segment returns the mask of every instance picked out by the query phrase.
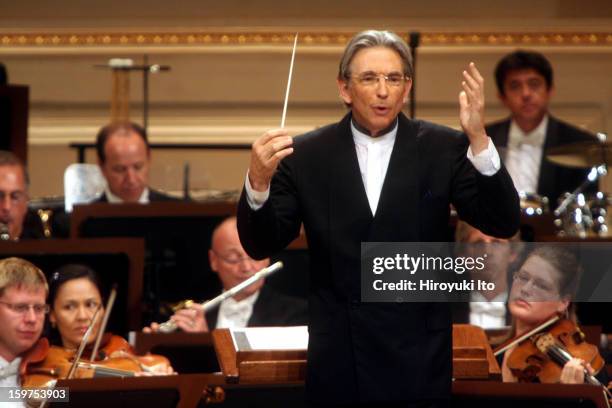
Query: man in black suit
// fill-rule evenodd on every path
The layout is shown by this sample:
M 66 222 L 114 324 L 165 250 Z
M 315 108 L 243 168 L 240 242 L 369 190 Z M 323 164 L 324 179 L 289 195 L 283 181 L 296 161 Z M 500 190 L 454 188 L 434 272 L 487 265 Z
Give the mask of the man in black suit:
M 29 239 L 38 239 L 45 238 L 42 224 L 40 218 L 32 211 L 28 210 L 29 195 L 28 193 L 29 179 L 26 168 L 22 161 L 16 156 L 12 152 L 0 150 L 0 239 L 14 241 Z
M 180 310 L 170 318 L 175 321 L 180 329 L 187 332 L 206 332 L 215 328 L 230 328 L 277 326 L 290 326 L 305 325 L 307 321 L 307 306 L 305 301 L 279 293 L 264 283 L 266 279 L 261 279 L 246 288 L 234 296 L 222 302 L 218 309 L 211 310 L 204 315 L 195 308 Z M 217 226 L 213 232 L 211 248 L 209 252 L 209 258 L 211 269 L 218 275 L 224 290 L 228 290 L 241 283 L 258 271 L 268 266 L 270 262 L 268 258 L 257 261 L 247 255 L 240 242 L 235 217 L 229 217 Z M 155 330 L 159 327 L 153 322 L 150 329 Z
M 460 123 L 468 137 L 454 130 L 422 121 L 408 119 L 401 112 L 412 84 L 413 69 L 408 45 L 392 32 L 370 30 L 358 34 L 348 43 L 341 60 L 337 82 L 340 96 L 351 111 L 339 122 L 292 139 L 284 129 L 268 131 L 254 142 L 249 169 L 238 210 L 238 227 L 241 241 L 248 254 L 260 260 L 288 245 L 298 235 L 302 222 L 307 236 L 310 257 L 309 338 L 306 389 L 308 400 L 315 404 L 347 405 L 356 404 L 415 406 L 448 406 L 450 397 L 452 369 L 450 307 L 444 303 L 361 303 L 360 266 L 360 242 L 392 242 L 445 241 L 451 202 L 461 217 L 489 234 L 506 237 L 516 233 L 519 220 L 518 197 L 510 179 L 484 129 L 483 79 L 473 63 L 464 72 L 460 97 Z
M 145 204 L 150 202 L 176 200 L 175 199 L 152 189 L 148 185 L 151 154 L 145 130 L 137 124 L 130 122 L 118 122 L 103 127 L 97 135 L 96 146 L 99 166 L 107 182 L 106 191 L 95 201 L 113 203 L 132 202 Z
M 552 206 L 556 207 L 557 200 L 566 191 L 571 192 L 585 180 L 588 170 L 566 168 L 554 164 L 545 158 L 546 150 L 553 147 L 576 142 L 594 140 L 594 136 L 573 126 L 559 120 L 549 113 L 549 103 L 554 91 L 552 65 L 541 53 L 519 50 L 505 56 L 497 65 L 495 75 L 499 98 L 510 111 L 510 118 L 488 125 L 486 131 L 500 151 L 501 155 L 518 191 L 537 194 L 548 197 Z

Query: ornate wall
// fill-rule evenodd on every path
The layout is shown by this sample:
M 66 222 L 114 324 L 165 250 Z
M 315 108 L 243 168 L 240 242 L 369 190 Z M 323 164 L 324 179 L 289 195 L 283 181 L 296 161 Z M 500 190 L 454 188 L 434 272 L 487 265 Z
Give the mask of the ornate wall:
M 335 86 L 336 65 L 344 44 L 353 33 L 369 27 L 393 29 L 405 36 L 411 31 L 421 31 L 416 80 L 417 116 L 456 127 L 460 72 L 469 61 L 475 61 L 487 79 L 487 119 L 494 120 L 506 114 L 496 97 L 492 74 L 497 59 L 517 47 L 536 49 L 546 54 L 555 66 L 556 90 L 551 109 L 557 116 L 594 131 L 612 131 L 612 14 L 610 1 L 446 1 L 426 3 L 413 1 L 343 1 L 331 2 L 231 1 L 217 2 L 188 0 L 175 4 L 165 1 L 106 1 L 103 5 L 65 0 L 0 5 L 0 60 L 7 66 L 11 83 L 30 85 L 31 105 L 29 136 L 32 195 L 61 194 L 63 170 L 77 155 L 67 147 L 70 142 L 92 142 L 97 129 L 108 120 L 111 83 L 109 71 L 93 67 L 115 57 L 132 58 L 139 64 L 147 54 L 149 62 L 170 65 L 171 71 L 150 76 L 150 135 L 153 142 L 200 143 L 248 143 L 265 130 L 279 125 L 293 34 L 299 30 L 300 35 L 287 121 L 288 128 L 296 134 L 337 119 L 344 111 Z M 178 187 L 179 168 L 186 161 L 190 161 L 197 185 L 218 188 L 239 188 L 247 165 L 248 153 L 234 152 L 155 152 L 153 184 L 169 188 Z M 141 122 L 142 80 L 139 74 L 131 75 L 132 118 Z

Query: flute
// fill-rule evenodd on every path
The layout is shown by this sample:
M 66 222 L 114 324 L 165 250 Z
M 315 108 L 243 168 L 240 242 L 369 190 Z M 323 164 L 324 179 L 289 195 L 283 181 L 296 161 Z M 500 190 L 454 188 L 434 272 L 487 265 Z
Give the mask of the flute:
M 247 287 L 261 279 L 266 277 L 275 272 L 283 268 L 283 263 L 279 261 L 267 267 L 262 269 L 246 280 L 224 292 L 218 296 L 199 305 L 201 309 L 204 313 L 220 305 L 223 300 L 235 295 Z M 177 328 L 176 322 L 169 320 L 159 325 L 158 332 L 169 333 L 175 331 Z

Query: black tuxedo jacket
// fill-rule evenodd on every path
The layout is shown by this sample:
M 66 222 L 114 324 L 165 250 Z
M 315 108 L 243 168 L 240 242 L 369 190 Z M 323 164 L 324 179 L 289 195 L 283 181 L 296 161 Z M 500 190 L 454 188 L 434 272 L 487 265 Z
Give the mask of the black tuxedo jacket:
M 543 155 L 539 171 L 537 191 L 538 194 L 548 197 L 550 201 L 551 209 L 556 208 L 558 198 L 565 192 L 571 192 L 575 189 L 585 180 L 589 170 L 561 167 L 547 160 L 545 156 L 545 151 L 549 148 L 582 141 L 594 141 L 594 136 L 573 126 L 559 120 L 549 115 L 549 118 L 543 150 Z M 499 149 L 502 159 L 505 159 L 506 148 L 508 144 L 509 132 L 511 120 L 507 119 L 502 121 L 493 123 L 486 126 L 487 133 Z
M 153 202 L 174 201 L 179 201 L 180 199 L 173 197 L 167 195 L 158 191 L 154 190 L 150 188 L 149 191 L 149 202 Z M 104 191 L 102 195 L 92 202 L 94 203 L 103 202 L 109 202 Z
M 247 323 L 247 327 L 287 326 L 298 326 L 307 324 L 307 305 L 305 301 L 301 299 L 288 296 L 278 292 L 265 284 L 260 291 L 257 299 L 253 307 L 253 312 Z M 206 312 L 206 318 L 209 328 L 215 328 L 217 323 L 218 315 L 218 309 Z
M 243 190 L 238 209 L 238 227 L 243 246 L 250 255 L 258 259 L 266 257 L 287 246 L 298 235 L 302 222 L 307 236 L 310 257 L 309 338 L 306 390 L 308 400 L 322 403 L 397 402 L 450 397 L 452 371 L 450 307 L 443 303 L 360 303 L 360 243 L 370 241 L 395 241 L 400 242 L 445 241 L 449 217 L 449 205 L 453 203 L 462 219 L 491 235 L 509 237 L 517 230 L 519 222 L 518 196 L 504 168 L 491 177 L 480 175 L 465 156 L 469 140 L 457 131 L 422 121 L 410 120 L 400 113 L 397 134 L 375 217 L 371 212 L 361 177 L 348 115 L 340 122 L 294 138 L 294 153 L 282 161 L 272 181 L 270 197 L 257 212 L 250 209 Z

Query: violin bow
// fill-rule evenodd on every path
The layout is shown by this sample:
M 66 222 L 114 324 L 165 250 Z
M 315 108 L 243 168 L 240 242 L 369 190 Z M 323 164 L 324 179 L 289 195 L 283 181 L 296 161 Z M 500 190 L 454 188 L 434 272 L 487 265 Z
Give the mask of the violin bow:
M 99 313 L 101 308 L 101 303 L 97 308 L 95 312 L 91 322 L 84 335 L 82 339 L 76 354 L 75 355 L 74 360 L 66 377 L 66 379 L 71 379 L 74 375 L 80 359 L 85 349 L 88 340 L 92 332 L 96 322 Z
M 101 307 L 101 305 L 98 305 L 91 322 L 84 335 L 82 339 L 77 352 L 75 355 L 74 360 L 67 374 L 65 379 L 71 379 L 74 375 L 74 374 L 79 363 L 80 358 L 86 346 L 88 338 L 91 334 Z M 39 408 L 45 408 L 48 402 L 48 399 L 44 399 L 39 406 Z M 54 384 L 51 388 L 55 388 Z
M 295 35 L 292 54 L 290 66 L 289 71 L 287 84 L 282 115 L 280 128 L 285 128 L 285 122 L 289 96 L 292 79 L 293 68 L 297 45 L 298 37 L 298 32 Z
M 104 317 L 103 315 L 101 326 L 95 341 L 93 349 L 91 355 L 90 362 L 95 362 L 95 358 L 98 352 L 102 337 L 105 332 L 109 317 L 115 301 L 117 293 L 117 284 L 114 284 L 109 296 L 106 307 Z
M 560 319 L 560 315 L 555 315 L 555 316 L 533 329 L 533 330 L 529 331 L 522 335 L 512 340 L 506 344 L 500 347 L 493 352 L 494 356 L 498 356 L 512 347 L 517 344 L 548 327 L 556 322 Z

